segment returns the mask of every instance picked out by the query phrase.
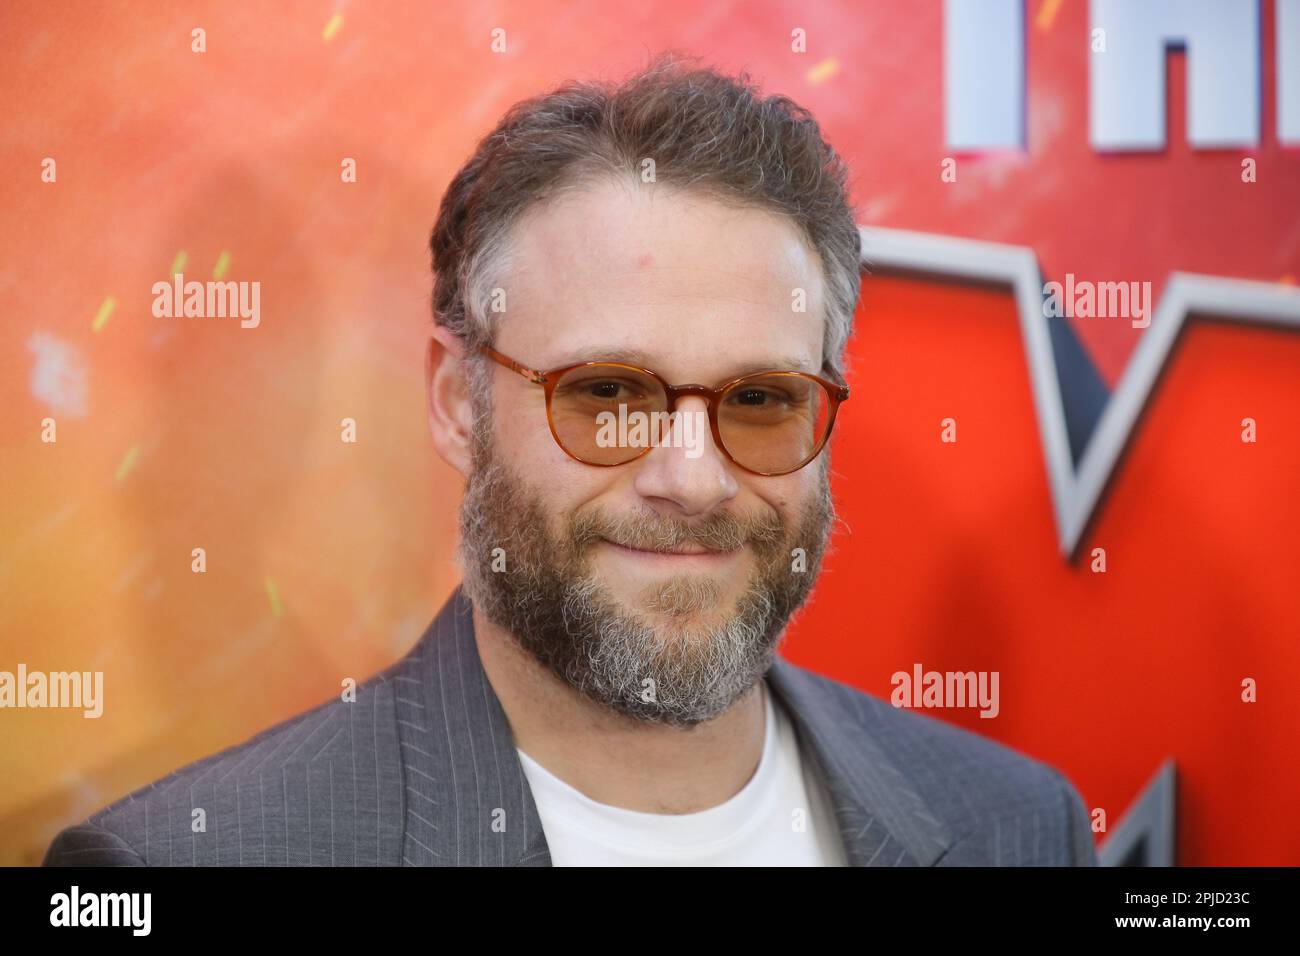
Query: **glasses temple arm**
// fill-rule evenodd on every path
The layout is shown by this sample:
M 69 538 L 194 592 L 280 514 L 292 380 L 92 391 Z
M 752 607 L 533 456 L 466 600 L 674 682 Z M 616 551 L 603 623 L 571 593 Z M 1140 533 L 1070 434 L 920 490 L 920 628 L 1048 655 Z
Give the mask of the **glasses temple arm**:
M 479 349 L 497 362 L 507 368 L 519 374 L 535 384 L 543 384 L 547 381 L 544 374 L 536 370 L 527 367 L 506 356 L 487 345 L 482 345 Z

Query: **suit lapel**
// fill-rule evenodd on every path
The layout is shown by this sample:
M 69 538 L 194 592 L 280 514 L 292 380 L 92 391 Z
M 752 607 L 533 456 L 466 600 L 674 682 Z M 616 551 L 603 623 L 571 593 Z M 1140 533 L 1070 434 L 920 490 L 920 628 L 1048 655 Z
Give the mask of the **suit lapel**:
M 934 814 L 904 773 L 877 741 L 848 688 L 791 664 L 778 655 L 766 678 L 790 714 L 800 738 L 802 759 L 813 759 L 831 797 L 848 859 L 851 866 L 931 866 L 954 843 L 952 835 Z
M 482 666 L 474 636 L 471 604 L 459 586 L 394 676 L 402 759 L 406 830 L 402 861 L 408 865 L 461 866 L 550 866 L 551 861 L 540 818 L 516 751 L 507 718 Z

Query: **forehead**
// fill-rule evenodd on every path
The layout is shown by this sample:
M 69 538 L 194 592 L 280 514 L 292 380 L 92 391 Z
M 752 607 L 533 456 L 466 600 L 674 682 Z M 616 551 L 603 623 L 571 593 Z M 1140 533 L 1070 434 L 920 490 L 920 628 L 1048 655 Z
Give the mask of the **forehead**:
M 816 372 L 822 360 L 824 286 L 818 257 L 797 226 L 785 216 L 756 207 L 727 204 L 707 195 L 659 186 L 602 180 L 573 191 L 526 214 L 512 232 L 512 252 L 503 279 L 508 304 L 498 339 L 504 351 L 515 347 L 533 366 L 604 357 L 618 350 L 656 359 L 663 371 L 695 375 L 717 370 L 721 359 L 768 368 L 777 355 Z

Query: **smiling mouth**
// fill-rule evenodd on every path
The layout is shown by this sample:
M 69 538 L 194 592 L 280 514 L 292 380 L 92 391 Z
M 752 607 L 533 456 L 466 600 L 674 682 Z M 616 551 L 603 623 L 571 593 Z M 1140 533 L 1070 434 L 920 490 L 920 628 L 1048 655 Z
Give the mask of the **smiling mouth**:
M 722 559 L 736 555 L 740 552 L 739 548 L 729 551 L 716 551 L 707 549 L 695 543 L 684 543 L 670 549 L 645 549 L 624 545 L 602 538 L 601 542 L 619 551 L 638 556 L 681 559 L 681 558 Z

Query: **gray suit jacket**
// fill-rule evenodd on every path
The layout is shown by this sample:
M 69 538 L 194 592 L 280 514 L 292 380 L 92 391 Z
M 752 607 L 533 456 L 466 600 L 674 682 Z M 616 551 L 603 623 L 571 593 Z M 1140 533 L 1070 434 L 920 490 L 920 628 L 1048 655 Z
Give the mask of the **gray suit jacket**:
M 480 664 L 468 600 L 459 588 L 409 655 L 358 687 L 354 703 L 335 699 L 130 794 L 55 837 L 44 865 L 83 866 L 121 865 L 548 866 L 551 862 L 543 829 L 504 712 Z M 1096 865 L 1088 815 L 1075 790 L 1059 772 L 999 744 L 926 715 L 896 708 L 883 701 L 778 658 L 766 677 L 795 723 L 803 751 L 825 780 L 850 865 Z M 199 807 L 207 818 L 204 832 L 192 832 Z

